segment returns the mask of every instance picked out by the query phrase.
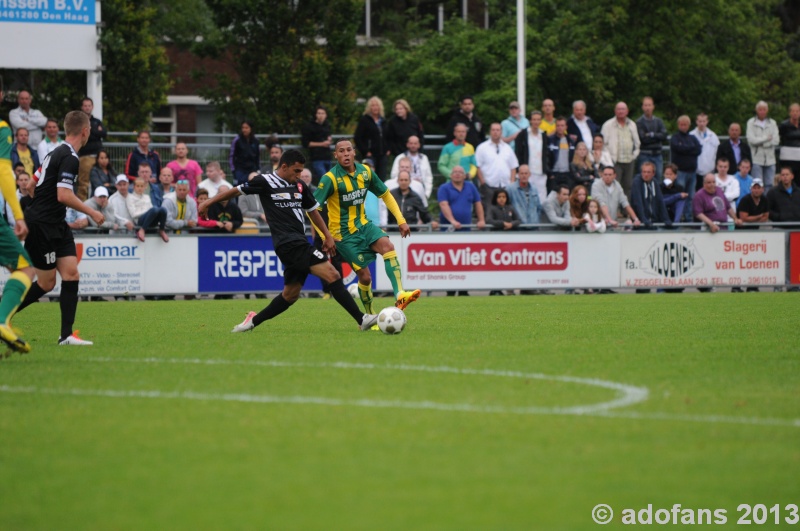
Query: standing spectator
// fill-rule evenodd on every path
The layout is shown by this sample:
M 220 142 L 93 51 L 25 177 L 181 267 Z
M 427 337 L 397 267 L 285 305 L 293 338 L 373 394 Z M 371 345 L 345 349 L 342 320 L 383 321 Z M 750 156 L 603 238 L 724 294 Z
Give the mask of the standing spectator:
M 332 142 L 331 131 L 331 126 L 328 120 L 328 113 L 325 107 L 318 105 L 315 110 L 315 114 L 314 118 L 303 125 L 301 132 L 301 140 L 303 147 L 308 150 L 311 166 L 313 173 L 313 182 L 318 183 L 321 177 L 333 167 L 333 163 L 330 146 Z
M 630 205 L 619 182 L 618 183 L 615 169 L 613 166 L 604 168 L 601 175 L 601 179 L 595 181 L 592 186 L 591 193 L 592 198 L 597 200 L 600 204 L 604 219 L 609 227 L 614 227 L 618 226 L 617 218 L 621 207 L 627 213 L 634 226 L 640 226 L 640 221 Z
M 735 206 L 736 202 L 740 195 L 740 189 L 738 180 L 734 177 L 728 174 L 729 163 L 727 159 L 722 158 L 717 161 L 716 166 L 717 173 L 715 175 L 716 181 L 715 183 L 717 188 L 722 190 L 726 198 L 731 203 Z
M 582 142 L 587 146 L 591 145 L 595 135 L 598 134 L 600 129 L 590 117 L 586 116 L 586 104 L 582 100 L 578 100 L 573 103 L 573 113 L 567 123 L 567 132 L 571 140 L 576 143 Z
M 249 218 L 255 220 L 258 226 L 267 226 L 267 219 L 263 209 L 263 206 L 260 200 L 260 196 L 256 194 L 243 194 L 237 198 L 238 205 L 242 214 L 243 218 Z M 260 174 L 257 172 L 251 172 L 248 177 L 248 182 Z
M 159 181 L 158 185 L 151 186 L 150 195 L 152 203 L 154 207 L 162 207 L 164 198 L 169 194 L 171 194 L 175 191 L 175 187 L 173 186 L 174 178 L 172 171 L 169 167 L 164 167 L 159 175 L 158 181 Z
M 593 182 L 597 175 L 590 158 L 588 149 L 586 145 L 583 141 L 579 141 L 575 148 L 575 152 L 570 165 L 570 172 L 572 176 L 571 185 L 573 187 L 578 185 L 582 185 L 590 190 Z
M 622 187 L 626 195 L 630 194 L 635 165 L 640 149 L 640 141 L 636 123 L 628 118 L 628 108 L 625 102 L 618 102 L 615 108 L 615 116 L 604 123 L 601 132 L 604 138 L 615 167 L 616 172 L 620 179 Z
M 550 192 L 543 204 L 543 209 L 544 215 L 543 222 L 557 225 L 558 227 L 568 229 L 580 226 L 581 220 L 571 216 L 570 204 L 569 199 L 570 195 L 569 186 L 562 184 L 556 189 Z
M 116 173 L 111 166 L 108 152 L 103 149 L 101 149 L 96 156 L 91 156 L 91 160 L 96 161 L 95 166 L 91 169 L 90 178 L 92 193 L 99 188 L 104 187 L 108 193 L 109 196 L 116 192 Z
M 451 226 L 456 230 L 470 230 L 466 228 L 462 229 L 462 225 L 467 225 L 472 223 L 473 207 L 477 217 L 477 227 L 480 229 L 485 227 L 484 212 L 479 192 L 472 182 L 466 181 L 466 173 L 463 167 L 457 166 L 452 169 L 450 176 L 450 181 L 440 186 L 437 193 L 437 197 L 440 209 L 440 224 L 444 230 L 447 226 Z
M 767 194 L 775 182 L 775 167 L 776 161 L 775 150 L 780 144 L 780 134 L 776 121 L 767 117 L 769 108 L 767 102 L 759 101 L 756 105 L 756 115 L 748 120 L 746 127 L 746 137 L 752 152 L 752 174 L 754 178 L 761 178 L 764 182 L 765 190 Z
M 637 164 L 640 169 L 642 164 L 649 161 L 655 164 L 655 178 L 658 184 L 661 182 L 663 175 L 663 145 L 666 141 L 668 137 L 667 131 L 664 123 L 661 119 L 653 114 L 655 108 L 653 98 L 648 96 L 643 98 L 642 105 L 643 114 L 636 122 L 638 134 L 641 142 L 640 152 L 637 160 Z
M 470 179 L 477 174 L 474 146 L 466 141 L 467 134 L 468 130 L 466 124 L 459 123 L 454 126 L 454 136 L 453 140 L 444 146 L 440 155 L 437 166 L 439 171 L 446 179 L 450 180 L 453 167 L 460 166 L 468 170 Z
M 129 180 L 126 174 L 119 174 L 115 179 L 117 193 L 113 194 L 108 200 L 114 211 L 117 224 L 120 228 L 124 228 L 129 231 L 133 231 L 135 227 L 130 213 L 127 206 L 127 197 L 129 194 Z
M 30 175 L 34 175 L 34 172 L 40 167 L 40 160 L 35 149 L 31 148 L 29 142 L 29 134 L 27 129 L 20 127 L 15 134 L 16 141 L 11 148 L 11 155 L 12 167 L 18 163 L 22 163 L 26 172 Z
M 39 156 L 42 160 L 51 152 L 64 143 L 64 142 L 59 136 L 59 129 L 58 122 L 54 119 L 48 119 L 45 128 L 45 136 L 38 145 L 36 150 Z
M 523 115 L 519 104 L 516 100 L 509 103 L 509 116 L 501 122 L 502 130 L 502 139 L 514 150 L 516 146 L 515 140 L 519 134 L 524 132 L 531 124 Z
M 672 135 L 670 143 L 671 155 L 671 161 L 678 167 L 677 183 L 688 196 L 688 203 L 692 203 L 696 187 L 698 158 L 702 151 L 702 147 L 698 138 L 688 132 L 692 122 L 688 116 L 682 114 L 677 121 L 678 131 Z M 692 216 L 689 208 L 684 213 L 688 222 Z
M 530 126 L 522 135 L 517 136 L 515 152 L 520 165 L 528 165 L 531 181 L 538 194 L 539 204 L 543 203 L 547 196 L 547 182 L 549 150 L 547 148 L 547 136 L 540 128 L 543 114 L 539 111 L 533 111 L 531 115 Z
M 585 216 L 588 212 L 587 189 L 581 185 L 577 185 L 572 190 L 569 197 L 570 211 L 570 216 L 573 218 L 578 219 L 580 225 L 585 224 L 586 220 Z
M 269 145 L 269 160 L 270 158 L 269 168 L 268 172 L 277 170 L 279 166 L 279 162 L 284 152 L 283 147 L 279 144 L 276 143 Z
M 486 210 L 491 201 L 495 190 L 503 189 L 516 179 L 516 169 L 519 164 L 513 150 L 502 139 L 502 125 L 496 122 L 490 125 L 490 138 L 477 147 L 475 157 L 478 168 L 477 174 L 480 185 L 479 189 Z
M 410 226 L 422 223 L 426 224 L 431 223 L 431 217 L 420 196 L 411 189 L 411 179 L 410 174 L 406 171 L 401 171 L 397 178 L 398 187 L 392 190 L 391 193 L 397 203 L 401 213 Z M 388 216 L 387 223 L 393 225 L 399 225 L 396 218 L 389 211 Z M 433 229 L 438 229 L 438 223 L 433 222 Z
M 774 222 L 795 222 L 800 221 L 800 188 L 793 184 L 794 175 L 790 166 L 786 166 L 781 169 L 776 186 L 767 193 L 767 197 L 770 210 L 769 219 Z M 796 225 L 788 228 L 797 229 Z
M 473 146 L 477 146 L 485 140 L 485 133 L 483 129 L 483 125 L 474 110 L 475 105 L 472 96 L 466 95 L 461 97 L 459 104 L 459 109 L 455 111 L 447 126 L 448 136 L 445 140 L 452 141 L 454 137 L 450 133 L 454 134 L 455 126 L 460 123 L 467 127 L 466 141 Z
M 590 154 L 590 158 L 596 174 L 599 175 L 604 167 L 614 165 L 611 155 L 605 145 L 603 135 L 598 133 L 593 137 L 592 144 L 592 150 Z
M 731 123 L 728 129 L 728 139 L 721 142 L 717 150 L 716 159 L 725 158 L 730 162 L 731 168 L 738 167 L 740 163 L 743 159 L 752 160 L 752 155 L 750 147 L 741 141 L 741 126 L 737 123 Z
M 675 164 L 671 163 L 664 167 L 664 179 L 661 186 L 662 195 L 670 217 L 674 223 L 680 223 L 687 205 L 689 202 L 689 195 L 680 184 L 677 183 L 678 175 L 678 168 Z
M 758 226 L 747 226 L 747 224 L 756 223 L 769 223 L 769 203 L 764 193 L 763 180 L 754 178 L 749 193 L 741 198 L 737 207 L 737 214 L 745 226 L 741 228 L 754 230 L 758 229 Z
M 130 179 L 138 177 L 138 169 L 142 161 L 147 162 L 151 169 L 151 179 L 149 184 L 156 184 L 156 175 L 159 175 L 162 167 L 160 156 L 155 151 L 150 149 L 151 136 L 149 131 L 143 130 L 138 133 L 137 138 L 137 146 L 129 155 L 126 162 L 125 173 Z
M 138 227 L 136 236 L 143 243 L 145 239 L 145 230 L 157 225 L 159 234 L 165 243 L 169 241 L 165 228 L 167 213 L 163 207 L 153 207 L 150 196 L 145 193 L 146 187 L 146 180 L 138 176 L 134 183 L 134 188 L 133 192 L 128 194 L 126 198 L 127 209 L 132 218 L 132 220 Z
M 516 230 L 521 223 L 520 218 L 513 206 L 509 200 L 507 191 L 503 189 L 497 189 L 494 192 L 488 212 L 486 223 L 491 226 L 494 230 Z
M 163 202 L 163 206 L 167 213 L 167 217 L 166 226 L 173 230 L 179 230 L 185 228 L 193 228 L 197 226 L 198 215 L 197 204 L 195 200 L 190 194 L 190 186 L 188 180 L 182 179 L 176 182 L 175 189 L 175 193 L 165 197 Z
M 412 179 L 410 185 L 410 187 L 420 198 L 426 208 L 427 208 L 428 204 L 425 187 L 419 181 Z M 402 157 L 398 165 L 398 174 L 404 171 L 408 172 L 411 176 L 412 168 L 412 163 L 408 158 Z M 390 191 L 395 189 L 399 186 L 397 178 L 387 180 L 384 184 Z M 385 222 L 388 210 L 382 201 L 378 204 L 381 211 L 381 221 Z
M 425 191 L 425 197 L 426 203 L 432 191 L 433 185 L 433 177 L 429 157 L 420 151 L 421 146 L 419 138 L 413 135 L 408 138 L 406 145 L 406 151 L 394 159 L 391 173 L 391 177 L 396 179 L 399 172 L 399 166 L 401 161 L 406 160 L 410 163 L 410 174 L 413 182 L 417 182 L 421 184 Z
M 386 137 L 388 148 L 392 155 L 400 155 L 406 148 L 408 140 L 411 136 L 416 136 L 420 144 L 420 150 L 424 144 L 424 134 L 423 127 L 417 115 L 413 113 L 410 106 L 406 100 L 402 99 L 398 99 L 393 103 L 394 116 L 388 120 L 386 128 Z
M 548 98 L 543 100 L 542 105 L 542 111 L 543 115 L 541 124 L 539 128 L 541 130 L 548 136 L 554 134 L 556 129 L 555 106 L 553 100 Z
M 514 182 L 509 184 L 506 189 L 508 193 L 510 203 L 514 205 L 522 224 L 539 224 L 541 215 L 541 203 L 538 192 L 530 183 L 531 173 L 529 166 L 526 164 L 521 164 L 518 169 L 518 179 Z
M 81 110 L 89 116 L 90 124 L 90 133 L 88 141 L 78 153 L 80 161 L 76 195 L 84 200 L 91 194 L 90 185 L 91 175 L 96 163 L 96 159 L 103 147 L 103 142 L 107 137 L 107 132 L 101 120 L 92 115 L 94 107 L 92 98 L 85 97 L 82 101 Z M 109 176 L 110 189 L 109 187 L 109 193 L 113 193 L 114 187 L 114 174 L 113 170 Z
M 246 183 L 249 173 L 260 170 L 260 150 L 259 142 L 254 132 L 252 123 L 248 121 L 242 121 L 241 126 L 240 133 L 236 135 L 231 144 L 229 156 L 229 165 L 233 175 L 235 184 L 237 185 Z
M 698 139 L 701 146 L 701 152 L 697 159 L 696 179 L 702 179 L 706 174 L 715 172 L 716 153 L 720 142 L 718 136 L 711 130 L 707 127 L 709 120 L 708 116 L 704 113 L 699 113 L 696 118 L 696 127 L 689 133 L 693 136 Z
M 109 202 L 109 193 L 105 187 L 102 186 L 95 189 L 93 196 L 83 203 L 92 209 L 102 213 L 105 219 L 103 223 L 99 226 L 94 220 L 89 218 L 88 221 L 90 226 L 106 230 L 114 230 L 119 227 L 113 206 Z
M 671 219 L 668 213 L 662 193 L 661 187 L 656 180 L 656 164 L 646 160 L 642 164 L 640 174 L 635 177 L 632 185 L 631 202 L 633 210 L 640 221 L 647 228 L 651 228 L 656 223 L 671 225 Z
M 235 201 L 229 200 L 225 200 L 212 204 L 208 209 L 208 216 L 209 220 L 216 221 L 217 231 L 232 233 L 236 231 L 243 224 L 243 216 Z M 231 189 L 230 183 L 225 182 L 220 186 L 219 193 L 221 194 Z
M 357 149 L 363 158 L 371 158 L 375 165 L 378 177 L 383 181 L 387 178 L 389 148 L 385 138 L 386 132 L 386 121 L 384 117 L 384 106 L 382 100 L 376 96 L 372 96 L 367 102 L 364 112 L 358 122 L 354 136 Z
M 739 164 L 737 173 L 734 175 L 739 185 L 740 192 L 739 197 L 736 201 L 736 206 L 738 206 L 743 197 L 750 193 L 750 190 L 753 182 L 753 178 L 750 174 L 751 166 L 750 160 L 744 157 Z M 763 179 L 762 181 L 762 188 L 763 186 Z
M 218 192 L 220 186 L 226 182 L 224 172 L 222 171 L 220 163 L 216 161 L 211 161 L 206 166 L 206 172 L 207 178 L 198 185 L 198 189 L 201 188 L 205 189 L 209 196 L 209 198 L 214 197 Z
M 191 195 L 194 196 L 199 185 L 202 179 L 202 169 L 198 162 L 188 158 L 189 151 L 187 145 L 182 142 L 178 142 L 175 147 L 175 151 L 176 159 L 168 163 L 167 166 L 172 171 L 175 182 L 182 180 L 188 181 Z
M 736 225 L 741 225 L 741 221 L 736 214 L 736 212 L 724 195 L 721 189 L 717 188 L 715 174 L 709 173 L 703 178 L 703 187 L 698 191 L 693 200 L 693 213 L 696 220 L 705 223 L 709 230 L 713 233 L 719 231 L 718 223 L 726 223 L 729 215 L 733 219 Z
M 800 104 L 794 103 L 789 106 L 789 116 L 786 120 L 782 122 L 779 128 L 780 144 L 780 162 L 781 166 L 791 166 L 793 174 L 795 175 L 795 185 L 800 185 Z
M 37 147 L 43 138 L 43 129 L 47 122 L 47 118 L 38 110 L 31 107 L 32 97 L 30 93 L 26 90 L 22 90 L 18 94 L 17 100 L 18 104 L 17 108 L 11 110 L 9 114 L 9 121 L 15 133 L 19 128 L 24 128 L 28 131 L 29 137 L 29 144 Z
M 555 133 L 549 136 L 547 144 L 548 158 L 548 176 L 547 187 L 550 191 L 555 190 L 562 184 L 571 187 L 572 178 L 570 171 L 570 162 L 574 159 L 575 144 L 567 135 L 567 125 L 565 117 L 557 117 L 556 123 Z

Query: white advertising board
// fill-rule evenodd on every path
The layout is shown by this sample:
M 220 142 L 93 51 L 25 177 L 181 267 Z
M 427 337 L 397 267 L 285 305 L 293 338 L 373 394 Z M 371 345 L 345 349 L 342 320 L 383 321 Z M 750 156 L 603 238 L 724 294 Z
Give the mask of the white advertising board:
M 720 232 L 713 234 L 706 232 L 666 232 L 629 234 L 622 238 L 620 265 L 621 271 L 621 288 L 667 288 L 785 284 L 785 234 L 781 232 L 751 231 Z

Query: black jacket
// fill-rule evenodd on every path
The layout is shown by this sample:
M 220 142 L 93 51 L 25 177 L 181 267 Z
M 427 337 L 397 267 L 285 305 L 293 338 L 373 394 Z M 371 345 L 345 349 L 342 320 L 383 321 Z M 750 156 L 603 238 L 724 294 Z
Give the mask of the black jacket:
M 547 175 L 550 176 L 553 174 L 553 169 L 555 166 L 560 149 L 560 145 L 561 139 L 555 134 L 548 136 L 546 146 L 548 154 L 548 171 Z M 568 135 L 564 138 L 566 138 L 569 147 L 568 162 L 568 167 L 572 162 L 574 155 L 576 144 Z M 570 172 L 568 168 L 566 172 Z
M 454 138 L 453 130 L 457 124 L 462 123 L 468 127 L 466 141 L 471 144 L 476 148 L 486 139 L 485 128 L 477 114 L 473 111 L 471 119 L 462 113 L 461 110 L 457 110 L 448 123 L 447 131 L 446 142 L 451 142 Z
M 431 217 L 419 195 L 410 189 L 407 194 L 403 195 L 400 189 L 396 188 L 390 192 L 396 201 L 404 218 L 410 226 L 417 224 L 417 215 L 423 223 L 431 223 Z M 389 224 L 397 224 L 396 218 L 389 211 L 387 220 Z
M 260 163 L 259 142 L 253 134 L 249 141 L 240 134 L 235 137 L 232 145 L 229 163 L 231 167 L 231 171 L 251 172 L 260 170 Z
M 792 125 L 789 119 L 785 119 L 779 126 L 780 145 L 788 147 L 800 147 L 800 127 L 796 127 Z
M 421 150 L 424 145 L 424 134 L 422 125 L 418 117 L 414 113 L 409 113 L 405 120 L 400 120 L 397 116 L 393 116 L 388 122 L 386 128 L 386 142 L 393 155 L 398 155 L 405 152 L 407 140 L 411 136 L 416 136 L 420 139 Z
M 381 119 L 380 123 L 376 123 L 372 116 L 364 114 L 359 119 L 355 133 L 354 138 L 359 155 L 363 158 L 368 156 L 368 152 L 377 164 L 377 159 L 384 157 L 387 150 L 387 144 L 385 138 L 385 131 L 386 123 L 385 119 Z
M 575 121 L 573 116 L 567 120 L 567 135 L 576 135 L 575 143 L 582 141 L 586 144 L 587 148 L 591 151 L 593 143 L 593 136 L 599 133 L 600 129 L 593 121 L 590 117 L 586 117 L 587 125 L 591 132 L 592 138 L 586 139 L 582 137 L 581 131 Z
M 332 153 L 330 147 L 309 147 L 309 142 L 324 142 L 331 134 L 331 127 L 327 119 L 321 125 L 316 120 L 312 120 L 304 124 L 301 131 L 301 141 L 303 146 L 308 149 L 309 155 L 311 161 L 330 161 Z
M 671 224 L 671 220 L 667 211 L 660 185 L 655 180 L 651 181 L 652 185 L 652 193 L 646 193 L 647 189 L 641 175 L 636 175 L 633 181 L 631 189 L 631 204 L 632 208 L 643 225 L 649 226 L 655 223 L 662 223 Z
M 721 142 L 717 150 L 716 157 L 716 161 L 724 157 L 730 162 L 728 173 L 732 175 L 736 173 L 738 166 L 733 149 L 733 147 L 729 139 Z M 740 139 L 740 147 L 741 159 L 748 159 L 752 164 L 752 155 L 750 147 Z
M 690 134 L 677 131 L 671 138 L 670 145 L 672 162 L 677 165 L 680 172 L 695 172 L 697 168 L 697 158 L 703 150 L 697 138 Z
M 797 186 L 793 186 L 791 195 L 781 184 L 777 184 L 770 189 L 767 195 L 770 210 L 769 217 L 771 221 L 779 222 L 800 221 L 800 190 Z
M 515 140 L 515 153 L 520 165 L 530 165 L 529 156 L 529 150 L 528 139 L 530 128 L 528 128 L 518 134 Z M 540 134 L 542 141 L 542 164 L 543 174 L 547 175 L 549 173 L 548 156 L 548 143 L 546 134 L 540 130 Z
M 90 135 L 86 144 L 81 149 L 78 154 L 81 156 L 97 155 L 103 147 L 103 141 L 107 136 L 107 131 L 100 120 L 90 115 Z
M 496 230 L 505 230 L 504 222 L 508 222 L 512 223 L 512 230 L 518 228 L 521 222 L 520 218 L 516 211 L 509 203 L 502 207 L 498 205 L 489 205 L 488 214 L 486 219 L 486 223 L 492 226 Z
M 638 134 L 641 142 L 640 151 L 645 154 L 653 156 L 662 155 L 662 151 L 663 145 L 668 136 L 666 128 L 662 120 L 655 116 L 650 120 L 645 119 L 643 114 L 636 122 Z
M 240 209 L 234 201 L 228 201 L 226 205 L 223 206 L 222 202 L 212 204 L 208 209 L 207 214 L 209 220 L 220 221 L 230 221 L 233 223 L 234 231 L 243 225 L 243 217 Z M 215 229 L 219 231 L 228 232 L 223 229 Z

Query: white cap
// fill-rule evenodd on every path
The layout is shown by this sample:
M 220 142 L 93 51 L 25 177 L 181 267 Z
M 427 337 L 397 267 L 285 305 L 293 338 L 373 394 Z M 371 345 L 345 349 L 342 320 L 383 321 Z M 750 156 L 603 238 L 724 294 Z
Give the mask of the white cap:
M 116 178 L 116 183 L 125 182 L 129 182 L 129 180 L 126 174 L 118 174 Z
M 99 186 L 101 187 L 96 188 L 93 193 L 94 197 L 107 197 L 109 196 L 109 192 L 107 190 L 104 186 Z

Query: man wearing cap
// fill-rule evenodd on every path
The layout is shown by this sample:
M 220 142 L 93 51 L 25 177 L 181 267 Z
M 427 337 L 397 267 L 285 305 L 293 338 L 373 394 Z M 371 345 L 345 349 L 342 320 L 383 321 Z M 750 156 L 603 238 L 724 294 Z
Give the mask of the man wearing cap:
M 116 179 L 116 183 L 117 193 L 110 197 L 108 201 L 114 211 L 115 217 L 115 221 L 120 228 L 124 228 L 130 231 L 134 230 L 135 226 L 131 215 L 128 209 L 126 199 L 129 192 L 129 181 L 126 174 L 119 174 Z
M 115 215 L 114 208 L 110 203 L 108 190 L 104 187 L 99 187 L 95 189 L 93 196 L 83 203 L 95 210 L 99 211 L 105 216 L 105 221 L 99 226 L 100 229 L 113 230 L 119 227 L 117 219 Z M 97 223 L 93 219 L 89 218 L 89 225 L 92 227 L 98 227 Z
M 512 101 L 509 105 L 509 117 L 502 121 L 502 140 L 510 146 L 513 151 L 515 148 L 515 140 L 518 134 L 524 131 L 530 126 L 530 122 L 524 116 L 521 112 L 520 104 L 516 101 Z
M 737 208 L 737 214 L 745 225 L 755 223 L 765 223 L 769 222 L 769 204 L 764 192 L 763 181 L 760 177 L 752 180 L 750 192 L 742 197 Z M 746 226 L 742 229 L 747 229 L 756 230 L 758 226 Z

